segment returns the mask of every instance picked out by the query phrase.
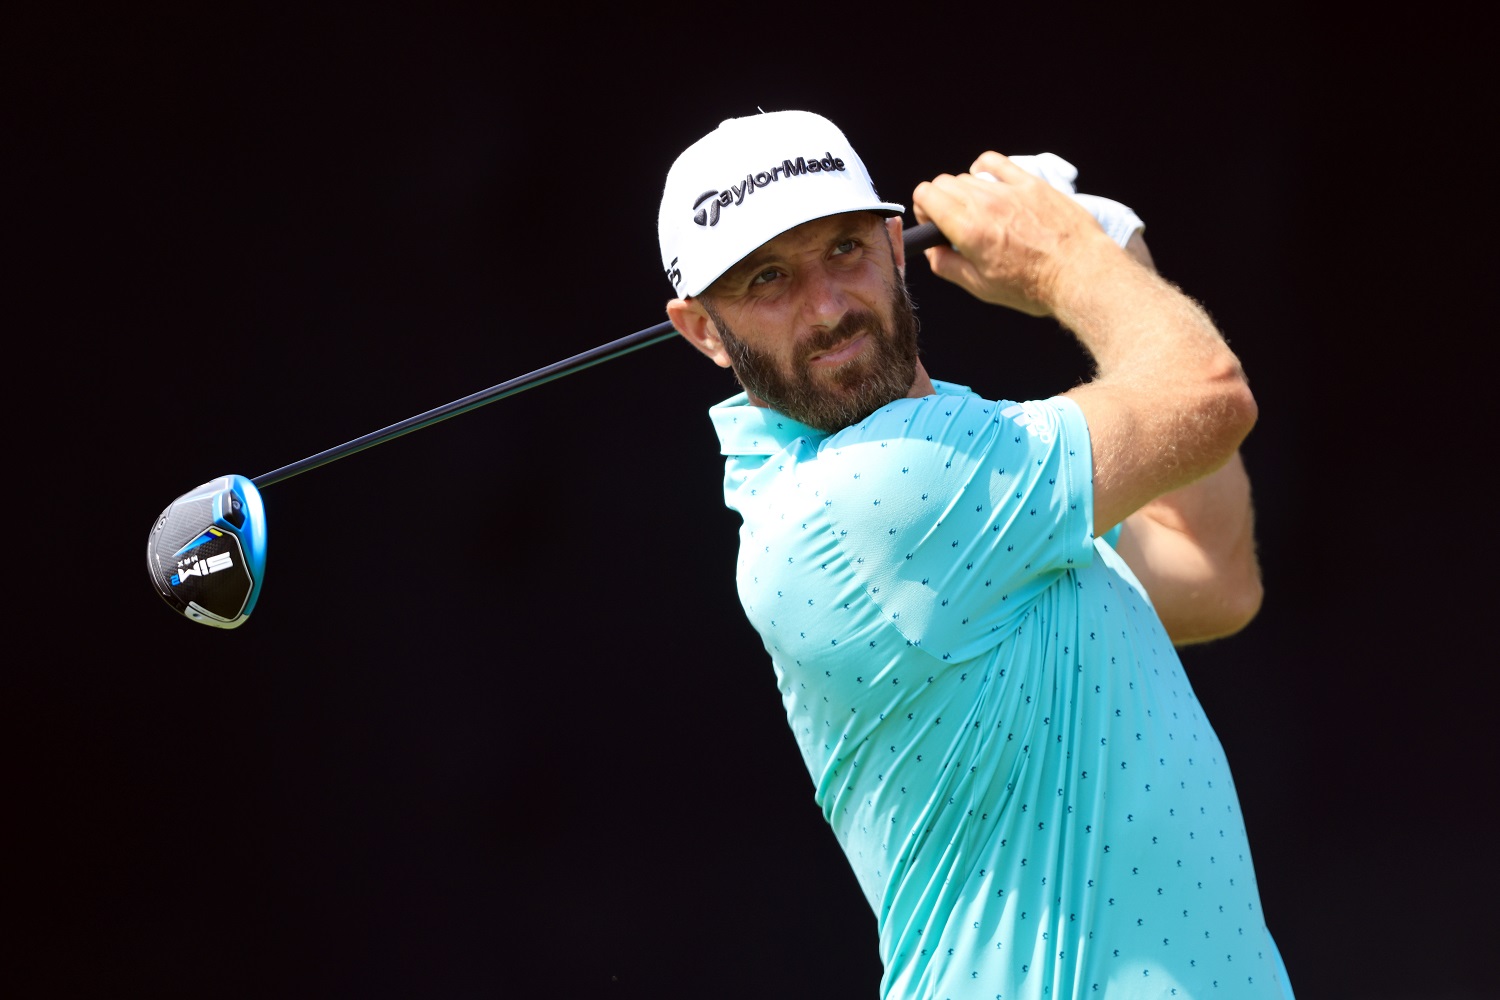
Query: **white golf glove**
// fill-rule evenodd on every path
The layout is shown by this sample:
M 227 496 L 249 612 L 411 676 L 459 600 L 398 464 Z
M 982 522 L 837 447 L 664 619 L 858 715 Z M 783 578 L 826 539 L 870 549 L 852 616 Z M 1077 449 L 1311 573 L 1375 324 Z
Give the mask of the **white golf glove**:
M 1078 193 L 1073 185 L 1079 171 L 1070 163 L 1051 152 L 1033 155 L 1020 155 L 1008 157 L 1017 166 L 1071 196 L 1090 212 L 1108 235 L 1123 249 L 1136 231 L 1144 229 L 1145 225 L 1132 209 L 1122 203 L 1098 196 Z M 989 172 L 980 171 L 975 176 L 996 180 Z

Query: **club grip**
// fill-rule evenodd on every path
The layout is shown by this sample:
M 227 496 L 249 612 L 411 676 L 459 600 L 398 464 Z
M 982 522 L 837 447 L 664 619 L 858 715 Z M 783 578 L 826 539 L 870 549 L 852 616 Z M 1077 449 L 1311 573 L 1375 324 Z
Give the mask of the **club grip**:
M 905 249 L 908 254 L 920 253 L 933 246 L 949 246 L 949 241 L 933 222 L 926 222 L 904 231 L 903 241 Z

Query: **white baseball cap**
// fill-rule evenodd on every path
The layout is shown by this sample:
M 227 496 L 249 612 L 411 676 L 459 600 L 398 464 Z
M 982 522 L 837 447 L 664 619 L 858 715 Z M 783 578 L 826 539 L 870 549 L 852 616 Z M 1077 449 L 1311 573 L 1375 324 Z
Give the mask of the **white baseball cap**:
M 809 220 L 852 211 L 872 211 L 887 215 L 901 215 L 905 206 L 880 201 L 864 165 L 841 131 L 824 117 L 803 111 L 781 111 L 727 120 L 680 155 L 668 173 L 658 219 L 660 249 L 665 272 L 680 297 L 695 296 L 760 245 Z

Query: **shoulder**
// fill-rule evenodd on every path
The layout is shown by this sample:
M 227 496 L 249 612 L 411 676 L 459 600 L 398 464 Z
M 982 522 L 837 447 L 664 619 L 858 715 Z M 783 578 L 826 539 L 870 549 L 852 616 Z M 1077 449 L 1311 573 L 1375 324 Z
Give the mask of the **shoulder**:
M 969 495 L 989 509 L 1002 502 L 1029 502 L 1039 490 L 1077 500 L 1076 491 L 1088 482 L 1088 446 L 1081 414 L 1070 400 L 1063 399 L 1018 403 L 985 399 L 972 393 L 936 395 L 895 401 L 864 420 L 819 442 L 812 463 L 802 465 L 802 475 L 816 479 L 819 497 L 832 515 L 862 522 L 872 516 L 883 522 L 899 513 L 908 533 L 943 518 L 960 496 Z
M 819 459 L 866 464 L 875 457 L 884 471 L 901 470 L 895 459 L 931 468 L 1009 459 L 1063 448 L 1076 450 L 1081 444 L 1086 455 L 1087 429 L 1078 406 L 1066 397 L 1024 402 L 987 399 L 959 387 L 957 391 L 940 392 L 923 398 L 895 400 L 860 423 L 821 440 L 818 445 Z

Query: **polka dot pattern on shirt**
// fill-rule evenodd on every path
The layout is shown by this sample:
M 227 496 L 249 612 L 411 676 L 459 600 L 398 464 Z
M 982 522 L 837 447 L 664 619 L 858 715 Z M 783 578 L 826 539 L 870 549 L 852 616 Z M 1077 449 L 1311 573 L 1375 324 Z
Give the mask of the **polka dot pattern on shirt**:
M 815 796 L 877 915 L 887 997 L 1290 997 L 1260 906 L 1245 830 L 1224 753 L 1144 592 L 1111 547 L 1093 538 L 1088 431 L 1070 400 L 999 404 L 942 384 L 936 396 L 895 402 L 854 428 L 826 437 L 763 408 L 726 405 L 712 411 L 726 457 L 726 502 L 743 516 L 738 576 L 742 602 L 771 656 L 789 722 L 814 783 Z

